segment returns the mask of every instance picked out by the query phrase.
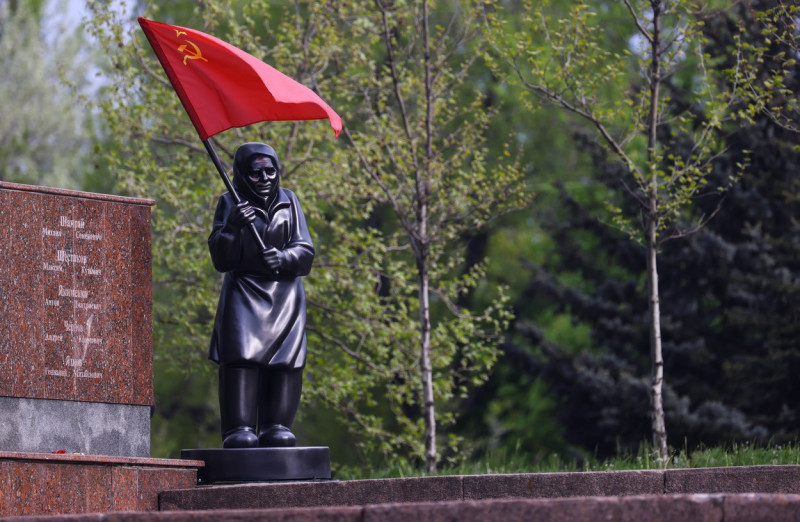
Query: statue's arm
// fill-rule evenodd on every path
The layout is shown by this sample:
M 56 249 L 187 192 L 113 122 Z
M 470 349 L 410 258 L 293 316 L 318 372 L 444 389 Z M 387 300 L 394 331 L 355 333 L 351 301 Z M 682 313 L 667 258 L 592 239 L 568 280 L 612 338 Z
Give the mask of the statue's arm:
M 289 272 L 301 276 L 307 275 L 310 271 L 315 253 L 313 243 L 310 236 L 305 218 L 298 200 L 292 192 L 288 193 L 290 199 L 292 212 L 290 240 L 287 246 L 283 251 L 284 258 L 282 271 Z
M 229 224 L 229 217 L 234 207 L 232 199 L 227 194 L 220 197 L 215 214 L 212 230 L 208 240 L 210 254 L 215 268 L 221 272 L 227 272 L 236 269 L 241 261 L 242 249 L 240 229 L 237 229 Z

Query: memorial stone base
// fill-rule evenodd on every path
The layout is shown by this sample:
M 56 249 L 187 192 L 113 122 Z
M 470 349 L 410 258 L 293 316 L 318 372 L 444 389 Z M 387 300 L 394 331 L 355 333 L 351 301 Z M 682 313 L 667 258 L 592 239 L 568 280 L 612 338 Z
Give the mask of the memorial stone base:
M 203 484 L 226 482 L 291 481 L 326 479 L 331 479 L 330 453 L 328 447 L 294 447 L 290 448 L 258 448 L 224 449 L 220 448 L 204 449 L 185 449 L 181 451 L 181 458 L 196 461 L 204 461 L 205 466 L 198 470 L 198 483 Z
M 78 453 L 94 455 L 112 455 L 128 457 L 150 457 L 150 406 L 90 402 L 0 397 L 0 417 L 4 420 L 0 425 L 0 447 L 5 451 L 39 453 L 51 453 L 55 451 L 64 451 L 69 454 Z
M 150 408 L 153 404 L 153 373 L 150 214 L 153 201 L 4 182 L 0 181 L 0 352 L 2 359 L 0 374 L 0 450 L 15 452 L 64 452 L 127 457 L 149 457 Z
M 0 451 L 0 516 L 95 513 L 129 511 L 155 511 L 159 509 L 159 493 L 168 490 L 196 487 L 197 467 L 202 466 L 202 462 L 173 459 L 135 458 L 62 454 L 29 453 Z

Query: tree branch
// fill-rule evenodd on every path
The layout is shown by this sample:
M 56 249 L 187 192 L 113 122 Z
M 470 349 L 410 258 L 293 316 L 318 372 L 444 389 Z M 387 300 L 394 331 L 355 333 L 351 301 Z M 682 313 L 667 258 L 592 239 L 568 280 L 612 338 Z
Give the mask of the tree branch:
M 633 20 L 637 27 L 639 31 L 647 40 L 651 45 L 653 42 L 653 38 L 644 26 L 642 25 L 641 20 L 637 13 L 635 11 L 629 0 L 623 0 L 625 5 L 630 13 Z
M 344 133 L 357 155 L 363 167 L 385 195 L 390 203 L 403 228 L 412 240 L 411 242 L 416 254 L 418 246 L 419 238 L 415 230 L 408 221 L 401 205 L 397 200 L 392 192 L 377 173 L 371 166 L 351 135 L 348 128 L 345 127 Z
M 717 204 L 717 205 L 713 212 L 707 217 L 704 215 L 699 218 L 697 224 L 689 228 L 681 230 L 678 230 L 674 233 L 660 240 L 659 245 L 663 244 L 670 240 L 675 239 L 682 238 L 695 233 L 706 226 L 705 225 L 715 217 L 717 213 L 721 210 L 725 197 L 723 196 Z
M 141 48 L 138 44 L 136 38 L 133 38 L 133 44 L 136 52 L 134 53 L 139 64 L 143 67 L 147 74 L 162 84 L 173 90 L 173 87 L 167 78 L 153 70 L 147 63 L 140 52 Z
M 638 179 L 643 179 L 642 173 L 610 133 L 603 123 L 593 114 L 587 110 L 571 103 L 567 99 L 543 86 L 532 83 L 525 78 L 518 64 L 514 62 L 513 66 L 518 76 L 525 86 L 527 88 L 542 98 L 571 112 L 592 123 L 599 132 L 604 140 L 611 148 L 616 155 L 621 159 L 632 174 Z M 637 201 L 643 207 L 647 208 L 646 202 L 639 197 L 635 192 L 625 185 L 629 192 Z
M 400 91 L 399 80 L 399 76 L 397 72 L 393 49 L 387 16 L 387 11 L 381 0 L 374 0 L 381 12 L 383 29 L 382 35 L 387 52 L 390 69 L 393 85 L 394 96 L 398 103 L 405 133 L 407 138 L 412 146 L 414 141 L 409 122 L 408 116 L 403 97 Z
M 321 330 L 308 325 L 306 325 L 306 329 L 317 334 L 324 340 L 332 343 L 339 347 L 341 350 L 349 356 L 365 365 L 375 372 L 378 373 L 386 373 L 384 369 L 370 361 L 366 358 L 360 355 L 355 351 L 349 348 L 344 342 L 325 333 Z M 363 342 L 363 336 L 362 338 L 362 344 Z
M 179 138 L 168 138 L 156 136 L 151 136 L 150 141 L 163 144 L 172 145 L 180 145 L 190 149 L 197 152 L 206 152 L 204 148 L 199 146 L 192 142 L 187 141 Z

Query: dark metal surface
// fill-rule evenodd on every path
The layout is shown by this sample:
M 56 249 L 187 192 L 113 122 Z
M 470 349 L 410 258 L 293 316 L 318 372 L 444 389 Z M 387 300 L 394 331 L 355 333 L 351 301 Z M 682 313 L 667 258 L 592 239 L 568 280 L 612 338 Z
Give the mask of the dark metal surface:
M 280 164 L 274 149 L 264 143 L 246 143 L 238 148 L 234 156 L 234 179 L 228 184 L 229 192 L 220 197 L 208 243 L 214 267 L 224 275 L 209 348 L 209 358 L 219 364 L 219 391 L 223 448 L 290 447 L 296 446 L 296 439 L 290 430 L 299 404 L 307 349 L 306 325 L 306 304 L 302 278 L 309 273 L 314 257 L 314 248 L 300 204 L 293 192 L 280 188 Z M 248 225 L 256 237 L 244 232 Z
M 302 480 L 331 479 L 330 456 L 329 447 L 292 447 L 290 448 L 239 448 L 185 449 L 181 451 L 181 459 L 200 460 L 205 461 L 205 466 L 198 469 L 198 483 L 203 484 L 223 482 L 292 481 Z

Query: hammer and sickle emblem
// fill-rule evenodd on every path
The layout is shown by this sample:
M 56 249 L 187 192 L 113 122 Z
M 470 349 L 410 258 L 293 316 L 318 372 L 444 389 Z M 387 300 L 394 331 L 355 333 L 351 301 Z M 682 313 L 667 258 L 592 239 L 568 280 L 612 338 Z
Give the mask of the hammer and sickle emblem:
M 183 59 L 183 64 L 187 66 L 187 59 L 195 60 L 199 59 L 208 62 L 208 60 L 202 56 L 201 50 L 197 45 L 187 39 L 185 44 L 180 45 L 177 50 L 182 53 L 186 53 Z M 188 49 L 187 43 L 194 49 Z

